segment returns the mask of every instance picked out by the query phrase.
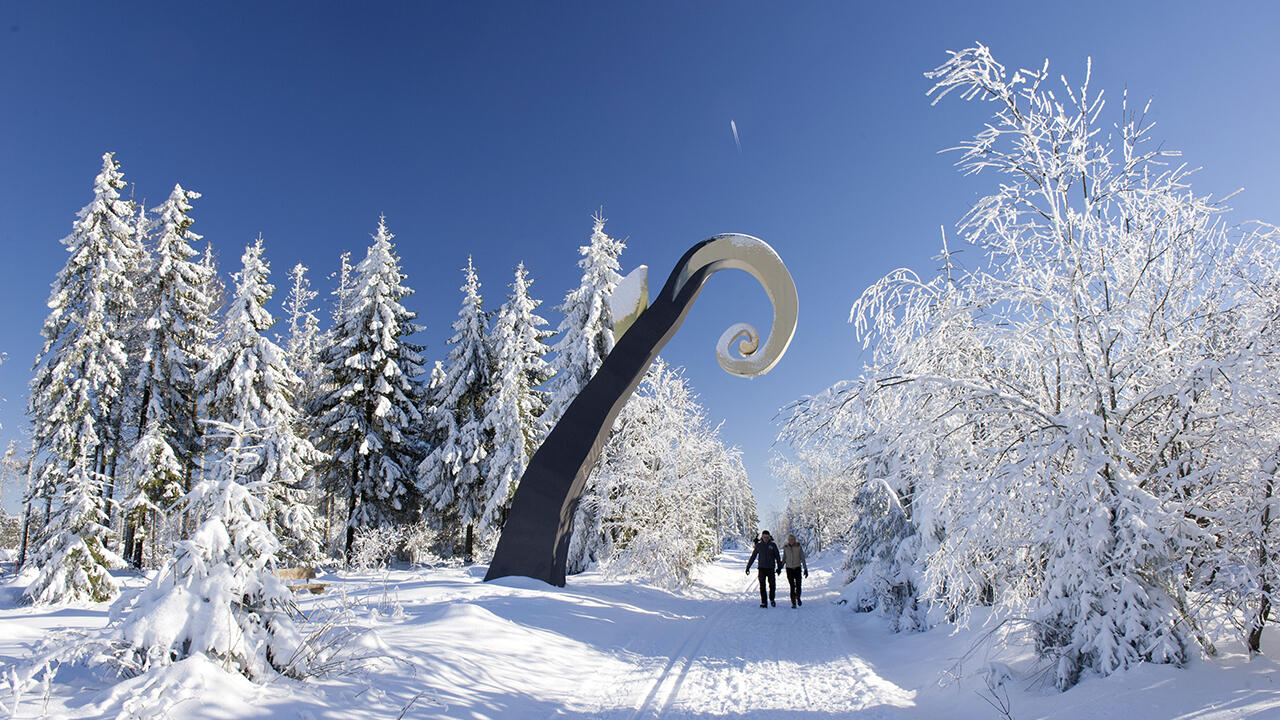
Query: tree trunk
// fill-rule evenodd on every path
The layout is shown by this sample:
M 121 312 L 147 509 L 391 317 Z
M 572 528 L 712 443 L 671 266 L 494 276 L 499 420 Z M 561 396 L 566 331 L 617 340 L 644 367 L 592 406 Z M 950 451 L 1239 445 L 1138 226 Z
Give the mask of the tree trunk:
M 32 503 L 31 498 L 28 498 L 25 504 L 22 527 L 19 552 L 16 565 L 16 570 L 21 570 L 25 562 L 29 540 L 30 523 L 32 511 Z
M 151 543 L 151 556 L 153 564 L 157 562 L 158 554 L 158 542 L 159 536 L 160 518 L 157 512 L 153 510 L 151 513 L 151 526 L 157 530 L 150 535 Z M 141 560 L 141 547 L 139 550 L 139 556 Z
M 1261 653 L 1261 640 L 1263 631 L 1269 618 L 1271 607 L 1269 599 L 1271 588 L 1269 583 L 1264 583 L 1261 589 L 1262 595 L 1258 612 L 1247 635 L 1247 643 L 1250 654 L 1256 654 Z
M 353 522 L 356 509 L 357 467 L 353 462 L 352 467 L 346 529 L 346 534 L 344 546 L 344 554 L 348 567 L 350 567 L 350 559 L 354 538 L 355 530 Z
M 132 562 L 135 548 L 136 522 L 133 516 L 126 516 L 124 521 L 123 544 L 123 553 L 125 558 L 131 560 L 131 564 L 136 568 L 140 567 L 137 562 Z
M 1247 645 L 1251 654 L 1261 652 L 1261 638 L 1271 611 L 1270 596 L 1272 586 L 1268 571 L 1268 562 L 1267 541 L 1272 522 L 1270 502 L 1265 505 L 1261 518 L 1261 528 L 1257 556 L 1258 566 L 1262 575 L 1261 596 L 1258 612 L 1247 634 Z M 1266 486 L 1264 497 L 1268 499 L 1273 497 L 1275 490 L 1273 479 L 1269 479 Z
M 464 561 L 467 563 L 473 563 L 473 544 L 474 540 L 473 525 L 469 523 L 466 528 L 465 544 Z

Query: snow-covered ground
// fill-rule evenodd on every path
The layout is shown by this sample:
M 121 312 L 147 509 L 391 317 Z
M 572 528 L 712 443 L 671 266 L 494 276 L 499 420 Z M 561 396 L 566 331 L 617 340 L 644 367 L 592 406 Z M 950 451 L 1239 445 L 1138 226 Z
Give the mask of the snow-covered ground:
M 1036 665 L 1025 648 L 1002 650 L 983 640 L 992 629 L 979 627 L 955 633 L 944 627 L 920 634 L 891 634 L 877 616 L 856 614 L 841 605 L 829 565 L 814 563 L 804 606 L 791 610 L 783 581 L 777 609 L 759 609 L 753 574 L 744 576 L 745 553 L 734 551 L 703 571 L 694 589 L 675 594 L 647 586 L 607 579 L 595 572 L 573 577 L 563 590 L 518 577 L 483 584 L 484 567 L 400 570 L 319 578 L 332 583 L 325 594 L 299 598 L 315 629 L 353 622 L 360 632 L 336 638 L 331 628 L 321 649 L 334 657 L 326 673 L 299 681 L 283 679 L 261 686 L 224 672 L 207 659 L 189 659 L 160 672 L 121 681 L 88 667 L 60 667 L 47 687 L 30 687 L 20 699 L 15 717 L 96 718 L 469 718 L 1005 718 L 981 693 L 1007 703 L 1012 718 L 1122 718 L 1126 720 L 1280 718 L 1280 683 L 1275 662 L 1264 657 L 1250 661 L 1233 646 L 1211 661 L 1196 660 L 1184 670 L 1153 665 L 1107 679 L 1089 678 L 1064 694 L 1037 680 Z M 0 665 L 5 677 L 25 663 L 33 645 L 52 631 L 94 628 L 106 623 L 106 607 L 32 608 L 18 605 L 20 587 L 11 575 L 0 589 Z M 9 709 L 14 701 L 8 679 L 0 681 L 0 701 Z M 993 696 L 986 680 L 1010 676 Z M 126 583 L 132 593 L 141 585 L 134 577 Z

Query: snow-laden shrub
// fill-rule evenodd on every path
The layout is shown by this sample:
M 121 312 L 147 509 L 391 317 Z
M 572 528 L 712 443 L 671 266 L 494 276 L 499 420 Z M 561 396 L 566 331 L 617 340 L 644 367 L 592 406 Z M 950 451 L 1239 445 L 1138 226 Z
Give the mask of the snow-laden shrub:
M 356 531 L 352 546 L 352 551 L 348 560 L 351 567 L 365 571 L 386 568 L 405 541 L 405 531 L 399 527 L 383 526 L 366 528 Z
M 441 539 L 439 530 L 427 520 L 423 520 L 403 528 L 403 549 L 409 562 L 417 564 L 434 564 L 440 562 L 441 558 L 437 551 Z

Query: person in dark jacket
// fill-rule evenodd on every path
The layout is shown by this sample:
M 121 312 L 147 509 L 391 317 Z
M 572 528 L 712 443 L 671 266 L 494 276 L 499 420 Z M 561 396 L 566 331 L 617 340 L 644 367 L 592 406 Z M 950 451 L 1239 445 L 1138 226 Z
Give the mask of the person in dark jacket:
M 761 607 L 766 608 L 771 605 L 776 606 L 774 598 L 776 591 L 776 573 L 780 571 L 782 567 L 781 555 L 776 544 L 767 530 L 761 532 L 760 539 L 756 544 L 752 555 L 747 564 L 746 573 L 750 573 L 752 563 L 757 561 L 758 577 L 761 596 Z
M 801 595 L 801 573 L 803 568 L 803 575 L 807 578 L 807 565 L 804 550 L 797 540 L 794 534 L 789 534 L 787 541 L 782 548 L 783 563 L 785 567 L 790 590 L 791 604 L 793 609 L 802 604 Z

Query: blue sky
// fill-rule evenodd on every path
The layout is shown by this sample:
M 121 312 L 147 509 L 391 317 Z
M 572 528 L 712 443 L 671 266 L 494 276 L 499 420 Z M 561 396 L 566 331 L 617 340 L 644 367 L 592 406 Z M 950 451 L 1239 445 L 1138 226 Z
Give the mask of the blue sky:
M 792 270 L 800 296 L 800 324 L 789 354 L 772 373 L 749 381 L 725 375 L 714 361 L 714 344 L 723 328 L 740 320 L 767 327 L 770 311 L 763 293 L 745 273 L 718 274 L 664 355 L 682 366 L 729 441 L 742 446 L 763 510 L 782 502 L 766 467 L 778 407 L 857 373 L 862 359 L 846 314 L 862 288 L 897 266 L 931 270 L 941 235 L 995 179 L 961 177 L 941 150 L 974 133 L 991 108 L 950 99 L 931 109 L 922 73 L 943 61 L 945 51 L 983 42 L 1008 66 L 1036 66 L 1048 56 L 1055 72 L 1079 79 L 1087 56 L 1117 118 L 1120 90 L 1154 102 L 1155 135 L 1203 170 L 1194 185 L 1201 194 L 1247 190 L 1233 201 L 1235 220 L 1277 220 L 1280 53 L 1274 49 L 1280 11 L 1274 4 L 1148 3 L 933 3 L 336 3 L 84 4 L 11 2 L 0 5 L 0 349 L 10 356 L 0 368 L 0 443 L 24 431 L 25 390 L 50 283 L 65 257 L 59 242 L 86 201 L 103 152 L 114 150 L 138 198 L 157 205 L 177 181 L 200 192 L 193 229 L 215 244 L 226 272 L 236 269 L 243 246 L 261 232 L 278 286 L 293 263 L 304 262 L 322 292 L 344 249 L 361 257 L 382 212 L 397 239 L 430 358 L 443 358 L 467 255 L 474 254 L 489 308 L 502 302 L 515 263 L 526 262 L 547 315 L 578 279 L 576 248 L 589 237 L 592 213 L 603 207 L 611 234 L 628 239 L 623 270 L 647 263 L 659 283 L 688 245 L 718 232 L 753 233 L 773 245 Z M 741 136 L 740 152 L 729 130 L 733 119 Z

